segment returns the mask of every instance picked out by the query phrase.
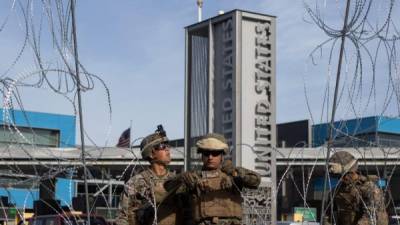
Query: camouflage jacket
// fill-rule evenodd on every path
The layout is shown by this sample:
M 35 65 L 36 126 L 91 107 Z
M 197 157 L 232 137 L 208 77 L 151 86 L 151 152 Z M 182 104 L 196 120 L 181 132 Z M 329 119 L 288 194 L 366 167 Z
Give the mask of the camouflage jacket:
M 189 193 L 189 207 L 191 211 L 191 217 L 195 224 L 203 225 L 208 224 L 227 224 L 231 225 L 241 224 L 242 214 L 241 205 L 242 201 L 240 193 L 243 187 L 252 188 L 257 188 L 260 182 L 260 176 L 255 172 L 239 167 L 235 167 L 235 174 L 227 174 L 219 169 L 210 171 L 203 170 L 199 171 L 187 172 L 173 179 L 166 182 L 166 187 L 169 191 L 175 186 L 181 184 L 182 186 L 177 190 Z
M 173 178 L 175 174 L 168 172 L 165 176 L 159 177 L 153 173 L 151 169 L 148 169 L 132 177 L 126 184 L 120 200 L 120 209 L 119 214 L 116 220 L 116 225 L 134 225 L 138 224 L 142 225 L 153 224 L 157 219 L 157 224 L 169 224 L 167 225 L 175 224 L 176 220 L 176 207 L 173 206 L 173 201 L 165 200 L 165 198 L 167 193 L 163 186 L 165 180 Z M 157 210 L 153 209 L 157 206 Z
M 357 173 L 349 173 L 343 177 L 333 193 L 333 209 L 335 217 L 331 219 L 331 224 L 344 225 L 388 225 L 388 214 L 387 214 L 384 200 L 384 196 L 381 189 L 379 189 L 375 183 L 376 179 L 371 176 L 366 177 Z

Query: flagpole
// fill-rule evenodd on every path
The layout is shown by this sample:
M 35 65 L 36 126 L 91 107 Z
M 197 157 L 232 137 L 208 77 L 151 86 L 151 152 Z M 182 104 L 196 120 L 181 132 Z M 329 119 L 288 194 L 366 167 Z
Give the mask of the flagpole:
M 198 12 L 198 22 L 201 22 L 202 20 L 202 14 L 203 0 L 197 0 Z

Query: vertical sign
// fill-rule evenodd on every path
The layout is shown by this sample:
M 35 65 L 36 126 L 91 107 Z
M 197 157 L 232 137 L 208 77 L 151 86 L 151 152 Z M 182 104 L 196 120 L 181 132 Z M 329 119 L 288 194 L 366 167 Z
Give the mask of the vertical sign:
M 242 119 L 242 143 L 251 146 L 254 154 L 247 154 L 242 147 L 242 166 L 256 169 L 263 177 L 270 181 L 274 173 L 274 149 L 276 141 L 275 104 L 275 77 L 274 46 L 273 31 L 271 21 L 248 21 L 243 19 L 242 24 L 242 80 L 241 84 L 242 88 Z
M 214 69 L 213 73 L 214 77 L 214 87 L 210 87 L 213 91 L 214 95 L 212 107 L 214 112 L 212 116 L 213 120 L 213 132 L 215 132 L 223 134 L 227 140 L 230 147 L 231 153 L 235 145 L 234 139 L 235 129 L 235 113 L 234 109 L 235 105 L 234 93 L 235 83 L 235 58 L 234 53 L 235 41 L 234 39 L 235 31 L 232 17 L 228 17 L 227 19 L 215 24 L 213 29 L 214 39 L 213 37 L 214 55 Z
M 274 224 L 276 211 L 275 193 L 276 171 L 275 159 L 276 133 L 275 75 L 275 27 L 274 18 L 268 18 L 243 12 L 240 18 L 241 31 L 240 35 L 241 43 L 240 47 L 241 53 L 240 74 L 241 82 L 239 83 L 241 91 L 240 100 L 240 131 L 240 150 L 237 154 L 240 158 L 240 165 L 246 168 L 256 170 L 262 177 L 262 182 L 261 187 L 257 190 L 246 190 L 245 195 L 244 208 L 251 209 L 259 213 L 257 215 L 247 214 L 245 209 L 245 219 L 247 224 Z
M 228 141 L 232 158 L 236 166 L 240 166 L 257 171 L 262 177 L 261 187 L 257 190 L 243 190 L 244 224 L 275 224 L 276 218 L 275 186 L 276 182 L 275 148 L 276 144 L 275 59 L 276 44 L 275 37 L 275 17 L 235 10 L 185 28 L 189 42 L 186 48 L 186 61 L 185 140 L 186 162 L 196 162 L 195 158 L 191 156 L 193 141 L 198 135 L 195 131 L 200 130 L 195 124 L 208 123 L 207 132 L 213 132 L 222 133 Z M 199 74 L 191 71 L 197 64 L 194 57 L 200 49 L 191 42 L 195 36 L 203 36 L 208 38 L 208 63 L 202 63 L 198 65 L 207 65 L 209 70 L 201 70 Z M 204 101 L 198 101 L 195 95 L 204 92 L 193 92 L 200 86 L 199 90 L 208 90 L 208 98 Z M 195 116 L 201 107 L 208 107 L 207 116 Z M 202 77 L 208 78 L 207 88 L 202 86 L 204 82 Z

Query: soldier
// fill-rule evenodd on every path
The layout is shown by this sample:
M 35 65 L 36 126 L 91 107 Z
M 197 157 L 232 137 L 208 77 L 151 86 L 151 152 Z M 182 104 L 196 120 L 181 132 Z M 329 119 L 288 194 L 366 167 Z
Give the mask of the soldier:
M 196 144 L 197 152 L 202 154 L 202 158 L 203 166 L 201 171 L 186 172 L 173 179 L 166 182 L 165 186 L 167 190 L 172 191 L 176 190 L 185 192 L 189 194 L 189 201 L 191 212 L 191 216 L 195 224 L 202 225 L 208 225 L 212 224 L 219 225 L 237 225 L 241 224 L 242 214 L 242 210 L 241 205 L 242 201 L 240 192 L 243 187 L 252 188 L 257 188 L 260 183 L 260 177 L 257 173 L 247 169 L 239 167 L 233 167 L 231 160 L 225 160 L 224 164 L 221 166 L 223 159 L 223 155 L 227 154 L 228 150 L 227 142 L 223 136 L 218 134 L 208 134 L 200 139 Z
M 339 177 L 339 181 L 332 195 L 333 199 L 333 207 L 334 217 L 332 217 L 330 222 L 328 217 L 324 218 L 324 225 L 330 224 L 343 225 L 388 225 L 388 216 L 385 205 L 382 190 L 376 186 L 377 176 L 364 176 L 359 173 L 357 161 L 353 155 L 345 151 L 339 151 L 332 155 L 329 161 L 329 174 L 334 177 Z M 328 208 L 328 213 L 330 213 L 329 205 Z
M 137 224 L 144 225 L 149 225 L 153 224 L 166 225 L 180 224 L 177 205 L 172 198 L 168 199 L 165 198 L 167 193 L 163 185 L 164 181 L 176 175 L 168 171 L 167 166 L 171 162 L 170 153 L 170 148 L 166 134 L 161 125 L 159 125 L 157 130 L 143 139 L 140 146 L 142 157 L 150 162 L 150 168 L 132 177 L 126 184 L 120 200 L 120 211 L 116 221 L 116 225 L 133 225 Z

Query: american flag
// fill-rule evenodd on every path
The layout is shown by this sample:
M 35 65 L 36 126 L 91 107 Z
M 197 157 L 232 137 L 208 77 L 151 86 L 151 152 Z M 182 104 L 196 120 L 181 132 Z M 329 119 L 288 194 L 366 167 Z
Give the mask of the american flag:
M 129 148 L 130 146 L 130 128 L 129 128 L 125 130 L 121 135 L 116 146 L 119 147 L 124 148 L 122 147 Z

